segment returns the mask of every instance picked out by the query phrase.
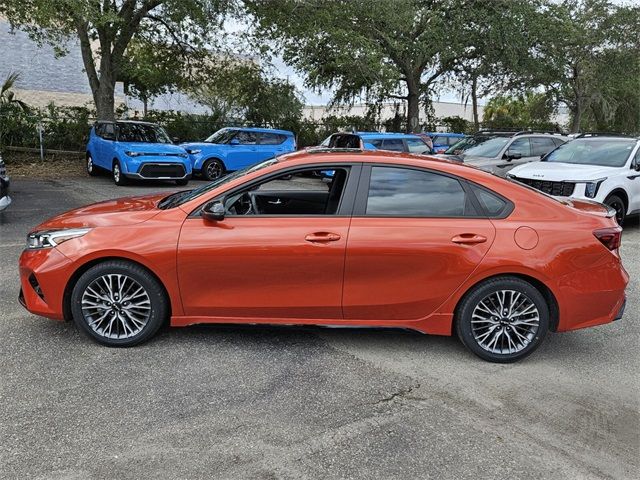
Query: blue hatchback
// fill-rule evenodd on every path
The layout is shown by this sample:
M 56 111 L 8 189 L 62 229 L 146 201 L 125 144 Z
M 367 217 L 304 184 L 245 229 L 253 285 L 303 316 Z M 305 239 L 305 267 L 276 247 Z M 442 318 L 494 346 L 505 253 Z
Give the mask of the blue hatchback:
M 125 185 L 128 179 L 173 180 L 179 185 L 186 185 L 193 171 L 187 153 L 182 147 L 174 145 L 162 127 L 151 123 L 134 121 L 97 121 L 91 130 L 86 150 L 86 171 L 92 176 L 96 176 L 100 168 L 111 172 L 114 182 L 118 185 Z
M 336 148 L 356 148 L 368 150 L 385 150 L 423 154 L 427 154 L 431 153 L 430 148 L 420 136 L 413 134 L 386 132 L 339 132 L 333 134 L 324 140 L 319 147 Z
M 212 135 L 203 142 L 185 143 L 181 145 L 189 153 L 194 173 L 202 175 L 206 180 L 213 180 L 223 175 L 227 172 L 241 169 L 263 161 L 278 155 L 291 152 L 296 150 L 296 143 L 294 134 L 290 131 L 258 128 L 223 128 Z

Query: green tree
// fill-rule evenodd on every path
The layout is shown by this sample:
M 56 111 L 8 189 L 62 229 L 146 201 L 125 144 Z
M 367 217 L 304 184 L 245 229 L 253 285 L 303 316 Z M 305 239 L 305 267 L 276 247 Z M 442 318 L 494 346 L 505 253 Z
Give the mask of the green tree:
M 555 112 L 555 108 L 552 99 L 548 94 L 542 93 L 537 93 L 528 92 L 517 96 L 498 96 L 493 98 L 488 101 L 484 109 L 483 125 L 489 128 L 509 128 L 530 129 L 555 130 L 559 127 L 552 122 L 552 117 Z
M 59 54 L 65 54 L 68 40 L 75 38 L 79 41 L 85 69 L 99 119 L 114 119 L 114 98 L 115 84 L 121 74 L 127 49 L 132 40 L 143 33 L 149 38 L 153 38 L 159 43 L 168 43 L 186 51 L 193 46 L 211 45 L 215 34 L 219 32 L 221 17 L 230 5 L 231 0 L 111 0 L 107 1 L 87 0 L 3 0 L 0 4 L 0 13 L 8 19 L 12 26 L 26 31 L 33 39 L 53 45 Z
M 26 112 L 28 108 L 27 104 L 17 98 L 13 89 L 20 76 L 19 73 L 9 73 L 0 87 L 0 114 L 14 107 Z
M 638 71 L 637 63 L 640 58 L 640 50 L 638 46 L 638 26 L 640 22 L 640 5 L 620 5 L 609 0 L 563 0 L 559 2 L 546 0 L 544 22 L 539 22 L 535 51 L 535 60 L 532 64 L 537 75 L 533 76 L 534 82 L 545 86 L 558 102 L 566 105 L 571 115 L 571 132 L 579 132 L 584 115 L 592 109 L 601 111 L 608 104 L 625 103 L 620 94 L 638 99 L 638 76 L 631 73 Z M 620 89 L 620 82 L 634 87 Z M 613 70 L 628 69 L 612 76 Z M 627 65 L 616 63 L 627 57 Z M 634 79 L 635 86 L 627 82 L 629 78 Z
M 452 67 L 459 52 L 460 37 L 455 27 L 460 22 L 468 2 L 460 0 L 320 0 L 310 1 L 288 0 L 244 0 L 249 12 L 258 20 L 257 35 L 273 40 L 276 48 L 282 51 L 284 60 L 306 76 L 307 84 L 313 88 L 330 88 L 335 91 L 334 102 L 350 102 L 362 95 L 371 100 L 400 99 L 407 102 L 408 130 L 415 131 L 419 129 L 420 105 L 429 104 L 429 94 L 435 82 Z

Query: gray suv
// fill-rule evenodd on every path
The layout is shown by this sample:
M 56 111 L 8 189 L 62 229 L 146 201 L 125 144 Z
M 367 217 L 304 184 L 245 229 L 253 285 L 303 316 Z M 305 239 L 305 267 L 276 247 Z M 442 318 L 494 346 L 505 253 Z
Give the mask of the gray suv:
M 511 136 L 502 136 L 489 139 L 469 149 L 458 155 L 447 155 L 448 159 L 462 161 L 499 176 L 505 177 L 508 171 L 513 167 L 541 159 L 541 157 L 570 140 L 568 137 L 554 133 L 524 131 L 515 133 Z

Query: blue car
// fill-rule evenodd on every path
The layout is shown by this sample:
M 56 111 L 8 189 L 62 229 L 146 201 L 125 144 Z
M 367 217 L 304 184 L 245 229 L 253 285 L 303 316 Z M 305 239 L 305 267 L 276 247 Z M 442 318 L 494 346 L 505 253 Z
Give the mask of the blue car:
M 102 169 L 109 171 L 116 185 L 125 185 L 129 179 L 156 180 L 173 180 L 179 185 L 186 185 L 192 174 L 191 163 L 184 148 L 174 145 L 162 127 L 151 123 L 135 121 L 97 121 L 91 129 L 86 151 L 86 168 L 89 175 L 94 176 Z
M 465 137 L 465 134 L 457 133 L 442 133 L 432 132 L 426 134 L 431 137 L 433 145 L 433 153 L 435 154 L 444 153 L 451 146 L 458 142 Z
M 259 128 L 223 128 L 212 135 L 203 142 L 185 143 L 181 145 L 189 154 L 194 173 L 200 175 L 209 181 L 219 178 L 227 172 L 241 169 L 258 163 L 278 155 L 295 151 L 296 147 L 295 135 L 291 131 Z
M 379 132 L 340 132 L 331 135 L 320 144 L 320 147 L 335 148 L 356 148 L 368 150 L 385 150 L 423 154 L 429 154 L 431 151 L 427 143 L 420 137 L 414 134 Z

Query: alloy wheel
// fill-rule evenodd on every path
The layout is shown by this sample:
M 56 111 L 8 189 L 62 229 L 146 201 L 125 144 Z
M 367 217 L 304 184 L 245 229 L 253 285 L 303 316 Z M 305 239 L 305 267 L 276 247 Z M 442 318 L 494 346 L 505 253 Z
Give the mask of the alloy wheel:
M 473 336 L 477 344 L 483 349 L 491 353 L 500 355 L 517 353 L 526 348 L 535 339 L 540 323 L 540 313 L 532 300 L 524 293 L 513 290 L 498 290 L 484 297 L 475 307 L 472 314 L 471 325 Z
M 223 171 L 221 164 L 217 161 L 213 161 L 209 162 L 206 168 L 206 174 L 208 179 L 213 180 L 217 179 L 218 178 L 222 175 Z
M 120 181 L 120 169 L 119 164 L 115 163 L 113 167 L 113 176 L 115 183 L 119 183 Z
M 122 274 L 107 274 L 94 279 L 85 289 L 81 298 L 81 306 L 84 319 L 87 324 L 94 332 L 102 337 L 110 339 L 124 339 L 136 336 L 145 328 L 151 315 L 151 302 L 149 294 L 141 284 L 128 275 Z

